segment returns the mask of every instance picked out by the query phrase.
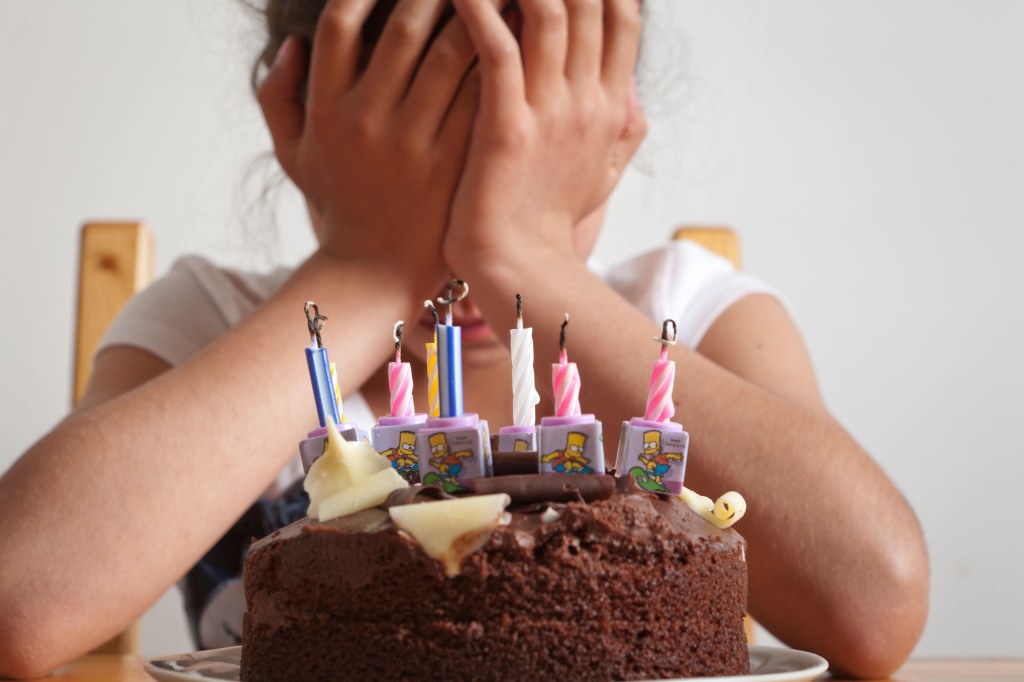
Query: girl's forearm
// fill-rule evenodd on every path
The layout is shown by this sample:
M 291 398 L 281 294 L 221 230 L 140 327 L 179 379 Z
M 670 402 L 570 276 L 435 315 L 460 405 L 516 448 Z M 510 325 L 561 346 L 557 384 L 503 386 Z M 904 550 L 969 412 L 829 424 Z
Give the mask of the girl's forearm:
M 669 353 L 678 365 L 675 395 L 678 416 L 692 436 L 686 485 L 712 498 L 734 488 L 746 497 L 750 510 L 740 529 L 749 544 L 752 614 L 788 643 L 819 651 L 839 667 L 863 674 L 878 673 L 901 662 L 916 641 L 927 598 L 927 566 L 920 530 L 912 511 L 882 471 L 833 419 L 819 410 L 806 409 L 728 371 L 680 344 Z M 459 273 L 471 282 L 474 299 L 489 321 L 508 319 L 513 293 L 524 295 L 535 340 L 539 387 L 550 392 L 546 368 L 557 361 L 559 327 L 563 312 L 570 312 L 568 355 L 581 366 L 581 402 L 584 412 L 594 412 L 604 423 L 607 460 L 612 461 L 620 421 L 642 414 L 646 398 L 647 380 L 659 347 L 651 338 L 659 333 L 662 321 L 648 319 L 574 259 L 547 259 L 535 253 L 531 258 L 494 263 L 473 272 Z
M 438 283 L 402 280 L 402 274 L 339 265 L 328 256 L 315 255 L 270 299 L 253 314 L 181 366 L 104 403 L 70 416 L 24 454 L 0 481 L 0 643 L 0 668 L 12 654 L 39 673 L 96 645 L 129 623 L 182 575 L 224 533 L 294 455 L 296 444 L 315 420 L 303 349 L 308 342 L 302 310 L 305 299 L 315 299 L 330 319 L 323 336 L 335 359 L 345 359 L 339 382 L 344 394 L 358 388 L 389 354 L 388 332 L 395 319 L 420 314 L 423 291 L 434 291 Z

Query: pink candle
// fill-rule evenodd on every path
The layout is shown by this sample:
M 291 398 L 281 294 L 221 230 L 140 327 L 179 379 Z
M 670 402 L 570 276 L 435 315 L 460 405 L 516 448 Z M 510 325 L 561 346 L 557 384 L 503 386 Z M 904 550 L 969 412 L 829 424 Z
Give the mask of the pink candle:
M 576 363 L 569 363 L 565 346 L 566 330 L 569 318 L 568 313 L 566 313 L 562 324 L 560 336 L 560 351 L 559 362 L 552 365 L 552 378 L 554 393 L 556 417 L 566 417 L 577 416 L 581 414 L 579 395 L 581 383 Z
M 675 414 L 673 395 L 675 370 L 675 362 L 668 359 L 668 346 L 675 344 L 675 322 L 667 319 L 663 325 L 662 338 L 654 338 L 661 343 L 660 357 L 655 363 L 650 376 L 644 420 L 658 422 L 669 422 Z M 668 326 L 671 322 L 673 330 L 672 339 L 668 335 Z
M 401 340 L 404 321 L 399 321 L 395 326 L 393 335 L 395 343 L 395 361 L 388 364 L 388 375 L 390 394 L 390 417 L 412 417 L 415 413 L 413 398 L 413 384 L 410 364 L 401 361 Z

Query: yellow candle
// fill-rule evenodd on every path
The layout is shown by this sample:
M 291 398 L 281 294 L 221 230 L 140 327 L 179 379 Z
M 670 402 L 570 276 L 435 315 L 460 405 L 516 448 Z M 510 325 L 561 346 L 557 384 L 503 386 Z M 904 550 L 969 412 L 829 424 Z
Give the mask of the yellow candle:
M 341 393 L 337 378 L 336 366 L 334 362 L 330 362 L 330 369 L 331 379 L 333 387 L 335 399 L 342 424 L 345 422 L 342 399 Z
M 428 393 L 429 417 L 439 417 L 440 413 L 439 386 L 438 364 L 437 351 L 437 346 L 436 342 L 426 343 L 426 361 L 428 377 Z

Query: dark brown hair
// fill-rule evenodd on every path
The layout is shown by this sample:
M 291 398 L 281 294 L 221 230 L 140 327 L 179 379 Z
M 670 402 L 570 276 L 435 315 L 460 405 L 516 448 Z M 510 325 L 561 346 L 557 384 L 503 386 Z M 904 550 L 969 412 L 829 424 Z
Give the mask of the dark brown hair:
M 288 36 L 292 35 L 302 41 L 308 50 L 312 44 L 318 20 L 327 0 L 265 0 L 264 5 L 255 8 L 265 21 L 267 40 L 253 65 L 251 80 L 254 89 L 258 87 L 263 70 L 269 68 L 282 44 Z M 378 0 L 362 29 L 363 50 L 359 60 L 362 67 L 367 63 L 372 46 L 376 44 L 387 20 L 399 0 Z M 451 14 L 450 9 L 442 19 L 442 24 Z

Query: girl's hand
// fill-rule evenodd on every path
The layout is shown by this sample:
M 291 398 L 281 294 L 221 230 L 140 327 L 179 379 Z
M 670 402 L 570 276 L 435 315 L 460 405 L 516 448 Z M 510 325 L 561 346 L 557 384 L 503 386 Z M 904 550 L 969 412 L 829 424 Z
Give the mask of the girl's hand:
M 444 8 L 445 0 L 401 0 L 396 6 L 364 71 L 360 71 L 361 30 L 376 0 L 330 0 L 318 22 L 310 61 L 303 45 L 294 35 L 285 41 L 257 94 L 282 168 L 304 193 L 318 228 L 321 250 L 350 263 L 385 268 L 397 277 L 411 276 L 417 287 L 437 287 L 446 274 L 441 255 L 441 245 L 457 180 L 461 171 L 479 95 L 479 79 L 466 76 L 475 52 L 463 22 L 456 17 L 446 24 L 424 55 L 424 50 Z
M 631 79 L 638 49 L 640 18 L 636 0 L 519 0 L 523 18 L 521 46 L 491 0 L 453 0 L 457 12 L 464 21 L 478 53 L 482 92 L 465 169 L 454 198 L 451 224 L 443 247 L 448 264 L 456 273 L 515 254 L 552 250 L 560 257 L 572 254 L 572 227 L 606 200 L 647 130 Z

